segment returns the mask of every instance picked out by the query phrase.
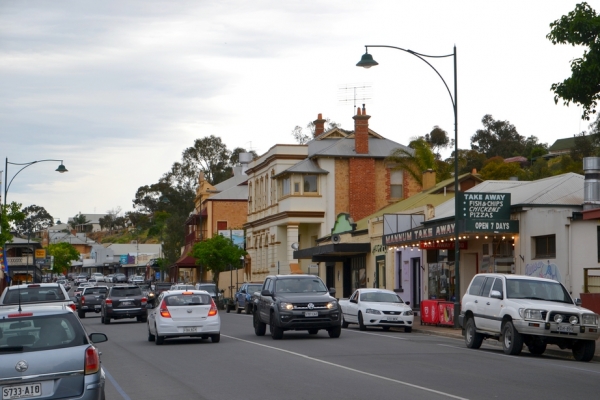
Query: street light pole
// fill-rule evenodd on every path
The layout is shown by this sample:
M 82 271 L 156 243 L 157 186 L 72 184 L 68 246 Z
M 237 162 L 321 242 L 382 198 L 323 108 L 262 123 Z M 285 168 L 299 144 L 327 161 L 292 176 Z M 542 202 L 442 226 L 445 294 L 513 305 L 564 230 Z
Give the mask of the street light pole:
M 454 177 L 455 204 L 454 227 L 455 255 L 455 263 L 454 267 L 455 271 L 454 310 L 454 326 L 458 328 L 458 316 L 460 312 L 460 271 L 459 267 L 460 263 L 459 224 L 459 216 L 460 210 L 458 198 L 459 188 L 458 165 L 458 118 L 457 95 L 457 55 L 456 46 L 453 47 L 453 53 L 438 56 L 422 54 L 409 49 L 386 45 L 366 45 L 364 54 L 356 65 L 360 67 L 369 68 L 378 64 L 368 52 L 369 47 L 376 48 L 380 47 L 385 48 L 390 48 L 403 51 L 417 57 L 431 67 L 442 81 L 447 90 L 451 100 L 454 114 Z M 451 92 L 446 82 L 440 73 L 424 58 L 446 58 L 453 57 L 454 77 L 454 93 Z

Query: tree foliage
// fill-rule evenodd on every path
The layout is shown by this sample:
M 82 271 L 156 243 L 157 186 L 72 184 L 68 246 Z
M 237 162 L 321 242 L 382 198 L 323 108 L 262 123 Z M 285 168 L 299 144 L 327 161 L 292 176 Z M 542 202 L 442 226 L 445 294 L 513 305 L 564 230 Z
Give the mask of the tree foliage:
M 430 146 L 432 150 L 435 154 L 437 159 L 440 159 L 439 151 L 443 149 L 448 147 L 450 143 L 450 140 L 446 131 L 436 125 L 433 128 L 431 132 L 425 135 L 425 140 Z
M 214 282 L 218 285 L 219 273 L 227 270 L 232 266 L 239 266 L 240 258 L 248 253 L 234 244 L 231 240 L 220 235 L 216 235 L 209 239 L 195 243 L 190 254 L 193 257 L 197 260 L 196 263 L 200 265 L 208 271 L 212 271 Z
M 407 173 L 420 185 L 422 185 L 422 178 L 423 172 L 429 169 L 436 170 L 435 156 L 425 139 L 421 137 L 412 140 L 408 147 L 411 149 L 399 148 L 394 149 L 386 159 L 386 162 L 395 164 L 394 170 L 402 170 Z
M 48 250 L 48 254 L 54 257 L 53 273 L 62 274 L 66 273 L 71 265 L 71 261 L 75 261 L 79 259 L 80 253 L 70 243 L 64 242 L 60 242 L 55 244 L 49 244 L 47 250 Z
M 571 76 L 561 82 L 552 84 L 551 89 L 555 93 L 554 100 L 557 104 L 561 98 L 564 105 L 568 105 L 572 102 L 583 106 L 582 119 L 590 120 L 590 114 L 594 114 L 599 97 L 600 87 L 600 16 L 585 2 L 576 5 L 574 10 L 550 24 L 551 31 L 546 37 L 554 44 L 568 44 L 587 47 L 582 56 L 571 61 Z
M 219 137 L 212 135 L 207 137 L 196 139 L 193 146 L 183 150 L 181 167 L 182 173 L 189 176 L 192 181 L 197 181 L 200 170 L 204 172 L 206 180 L 213 185 L 229 178 L 225 170 L 230 166 L 229 163 L 231 153 Z
M 69 223 L 72 229 L 77 230 L 80 226 L 79 230 L 84 231 L 85 228 L 91 229 L 91 227 L 89 224 L 91 221 L 86 218 L 80 211 L 76 216 L 73 217 Z
M 519 163 L 515 162 L 506 163 L 501 157 L 495 157 L 486 161 L 486 164 L 481 171 L 481 177 L 485 180 L 507 180 L 512 177 L 516 177 L 522 180 L 527 180 L 527 173 L 520 167 Z
M 292 131 L 291 134 L 294 138 L 294 140 L 300 144 L 305 144 L 309 141 L 314 137 L 316 126 L 313 120 L 306 125 L 306 129 L 304 129 L 300 126 L 297 125 Z M 325 125 L 324 129 L 327 131 L 336 128 L 341 128 L 341 123 L 337 123 L 327 118 L 325 121 Z
M 22 236 L 32 235 L 32 233 L 41 231 L 54 225 L 53 218 L 43 206 L 32 205 L 22 209 L 21 211 L 24 216 L 23 220 L 14 223 L 16 233 Z
M 0 205 L 2 213 L 2 217 L 0 223 L 0 247 L 3 247 L 4 243 L 12 241 L 13 237 L 12 230 L 12 226 L 21 223 L 25 218 L 25 214 L 21 211 L 22 203 L 11 202 L 11 203 L 4 205 Z
M 494 120 L 491 114 L 487 114 L 482 119 L 483 129 L 478 129 L 475 134 L 471 137 L 471 148 L 484 154 L 489 158 L 496 156 L 507 158 L 515 156 L 523 155 L 525 148 L 525 138 L 518 133 L 514 125 L 507 121 Z

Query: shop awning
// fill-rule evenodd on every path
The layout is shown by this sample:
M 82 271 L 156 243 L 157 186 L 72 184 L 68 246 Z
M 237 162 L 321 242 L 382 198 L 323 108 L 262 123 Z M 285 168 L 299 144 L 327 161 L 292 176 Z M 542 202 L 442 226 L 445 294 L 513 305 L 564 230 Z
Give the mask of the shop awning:
M 338 261 L 342 261 L 349 257 L 362 254 L 370 253 L 371 249 L 370 243 L 341 243 L 337 244 L 328 244 L 321 246 L 317 246 L 305 249 L 298 250 L 293 252 L 293 257 L 296 259 L 310 259 L 315 262 Z
M 181 267 L 195 267 L 199 266 L 196 263 L 196 259 L 191 256 L 187 254 L 183 254 L 174 264 L 174 266 Z

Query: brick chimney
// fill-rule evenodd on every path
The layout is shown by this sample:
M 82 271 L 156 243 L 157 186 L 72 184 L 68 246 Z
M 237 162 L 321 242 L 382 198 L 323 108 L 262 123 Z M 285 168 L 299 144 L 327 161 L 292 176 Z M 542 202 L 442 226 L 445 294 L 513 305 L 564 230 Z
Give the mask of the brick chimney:
M 370 116 L 366 114 L 366 109 L 364 103 L 362 108 L 357 108 L 357 114 L 353 118 L 355 121 L 355 152 L 358 154 L 369 154 L 368 137 L 368 121 Z
M 324 131 L 325 124 L 326 120 L 322 118 L 322 114 L 320 113 L 319 112 L 318 117 L 315 121 L 313 121 L 315 129 L 314 132 L 314 137 L 321 135 Z

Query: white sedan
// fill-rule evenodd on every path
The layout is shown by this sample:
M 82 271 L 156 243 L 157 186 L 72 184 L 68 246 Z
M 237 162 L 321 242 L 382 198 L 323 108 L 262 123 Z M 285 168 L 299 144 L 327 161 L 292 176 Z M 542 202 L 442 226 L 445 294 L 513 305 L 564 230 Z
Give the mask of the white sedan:
M 162 345 L 165 339 L 179 337 L 198 337 L 204 339 L 211 338 L 213 343 L 218 343 L 220 339 L 220 330 L 221 326 L 220 317 L 216 305 L 209 293 L 203 290 L 174 290 L 161 293 L 154 304 L 148 303 L 148 341 L 153 341 L 158 345 Z
M 342 327 L 347 328 L 349 324 L 358 324 L 360 330 L 366 330 L 368 326 L 377 326 L 387 330 L 391 327 L 403 327 L 406 332 L 411 332 L 414 320 L 414 313 L 408 302 L 406 303 L 393 291 L 381 289 L 369 289 L 365 288 L 356 290 L 349 299 L 343 299 L 339 300 L 339 304 L 342 310 L 343 316 L 343 320 Z

